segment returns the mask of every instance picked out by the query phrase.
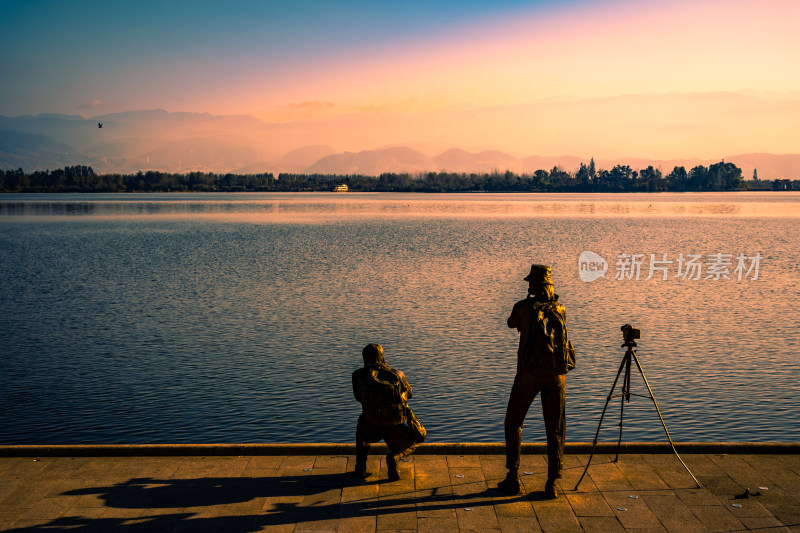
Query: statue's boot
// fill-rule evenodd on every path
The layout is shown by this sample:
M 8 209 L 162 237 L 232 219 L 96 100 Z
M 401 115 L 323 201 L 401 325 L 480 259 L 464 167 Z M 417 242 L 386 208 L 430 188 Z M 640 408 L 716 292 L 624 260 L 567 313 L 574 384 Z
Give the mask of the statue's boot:
M 498 484 L 498 489 L 507 494 L 511 495 L 515 495 L 521 493 L 521 486 L 517 471 L 510 469 L 505 479 Z

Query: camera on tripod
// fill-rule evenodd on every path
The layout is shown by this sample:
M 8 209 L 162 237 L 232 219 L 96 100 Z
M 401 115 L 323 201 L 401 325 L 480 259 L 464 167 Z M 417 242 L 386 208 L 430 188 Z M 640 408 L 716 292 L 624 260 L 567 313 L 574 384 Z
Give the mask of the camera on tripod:
M 634 328 L 629 324 L 626 324 L 620 327 L 623 335 L 624 342 L 627 344 L 630 343 L 634 343 L 634 340 L 640 338 L 640 329 Z
M 599 433 L 610 401 L 614 398 L 621 398 L 619 432 L 615 462 L 619 461 L 619 454 L 622 438 L 624 406 L 625 402 L 629 402 L 632 396 L 642 396 L 648 398 L 652 401 L 663 427 L 672 450 L 683 466 L 700 489 L 700 484 L 681 458 L 676 449 L 665 423 L 655 398 L 634 349 L 637 346 L 635 340 L 640 338 L 640 330 L 632 327 L 629 323 L 620 327 L 623 335 L 624 342 L 623 346 L 626 350 L 610 392 L 606 400 L 594 438 L 590 455 L 583 472 L 576 485 L 574 490 L 576 490 L 585 476 L 591 463 L 598 440 Z M 636 366 L 648 391 L 648 395 L 636 394 L 631 392 L 631 372 L 633 362 Z M 622 391 L 615 396 L 614 392 L 622 375 Z

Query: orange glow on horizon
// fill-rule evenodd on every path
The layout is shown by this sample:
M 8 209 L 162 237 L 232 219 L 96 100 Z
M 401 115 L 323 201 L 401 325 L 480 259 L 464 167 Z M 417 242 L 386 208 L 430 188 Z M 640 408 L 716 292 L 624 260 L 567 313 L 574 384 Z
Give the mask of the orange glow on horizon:
M 292 120 L 291 102 L 329 102 L 330 106 L 317 109 L 319 115 L 342 114 L 354 112 L 420 112 L 454 107 L 511 105 L 551 98 L 589 98 L 647 93 L 734 91 L 749 89 L 784 92 L 800 90 L 800 37 L 792 27 L 800 16 L 799 4 L 785 0 L 771 1 L 769 10 L 762 4 L 737 0 L 696 3 L 682 0 L 652 4 L 620 2 L 611 8 L 598 6 L 558 13 L 542 18 L 525 14 L 489 28 L 465 28 L 458 34 L 411 44 L 403 49 L 381 49 L 329 65 L 315 65 L 288 82 L 274 98 L 285 102 L 269 106 L 256 95 L 240 103 L 241 111 L 252 113 L 269 120 Z M 297 118 L 309 118 L 309 109 L 295 109 Z

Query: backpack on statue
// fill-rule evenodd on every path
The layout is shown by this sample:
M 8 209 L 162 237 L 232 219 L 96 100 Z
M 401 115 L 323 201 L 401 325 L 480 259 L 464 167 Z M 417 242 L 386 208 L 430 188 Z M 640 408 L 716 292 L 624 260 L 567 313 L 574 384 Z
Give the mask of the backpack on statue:
M 566 325 L 564 319 L 555 302 L 532 302 L 530 322 L 526 342 L 522 350 L 523 366 L 531 371 L 552 371 L 559 374 L 564 374 L 575 367 L 575 353 L 568 336 Z
M 402 383 L 399 376 L 390 370 L 381 369 L 379 370 L 372 370 L 366 377 L 365 398 L 367 403 L 373 406 L 379 407 L 404 404 L 404 400 L 402 394 Z

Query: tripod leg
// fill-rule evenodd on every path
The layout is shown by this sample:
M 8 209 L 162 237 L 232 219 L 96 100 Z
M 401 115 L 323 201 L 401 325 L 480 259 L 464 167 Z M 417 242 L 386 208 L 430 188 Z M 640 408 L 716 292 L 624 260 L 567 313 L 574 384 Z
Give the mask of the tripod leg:
M 613 397 L 613 393 L 615 389 L 625 364 L 625 360 L 623 359 L 611 389 L 607 397 L 604 408 L 602 412 L 594 439 L 589 459 L 588 458 L 587 464 L 583 472 L 576 485 L 574 490 L 578 489 L 580 483 L 585 476 L 591 463 L 601 427 L 608 405 Z
M 629 347 L 625 354 L 623 362 L 625 370 L 622 387 L 620 416 L 619 427 L 619 435 L 614 462 L 618 462 L 623 429 L 624 409 L 624 405 L 626 401 L 630 401 L 630 379 L 631 359 L 631 348 Z
M 686 465 L 678 453 L 675 447 L 660 411 L 655 398 L 653 394 L 638 358 L 633 351 L 633 357 L 640 373 L 646 386 L 651 399 L 653 402 L 660 420 L 664 429 L 671 447 L 674 453 L 689 474 L 695 482 L 698 488 L 702 487 L 699 482 Z
M 629 376 L 625 375 L 627 376 L 623 379 L 623 387 L 621 397 L 620 415 L 619 426 L 619 434 L 615 457 L 614 462 L 618 462 L 619 456 L 619 449 L 620 449 L 623 430 L 623 418 L 624 414 L 625 394 L 630 390 L 625 387 Z

